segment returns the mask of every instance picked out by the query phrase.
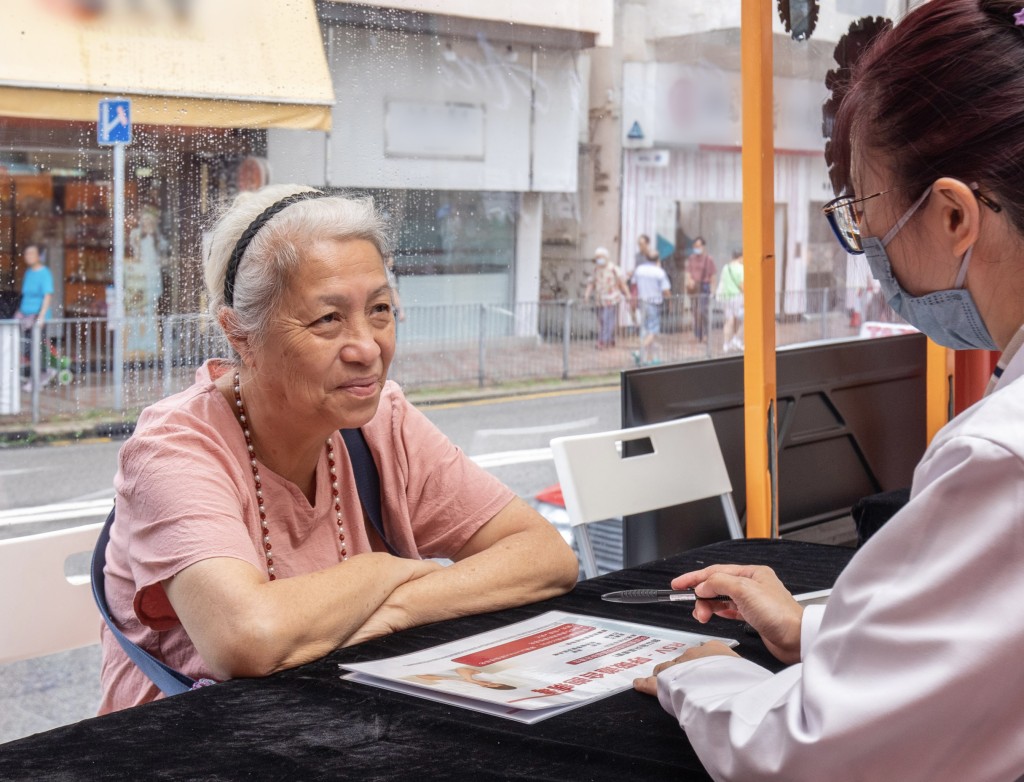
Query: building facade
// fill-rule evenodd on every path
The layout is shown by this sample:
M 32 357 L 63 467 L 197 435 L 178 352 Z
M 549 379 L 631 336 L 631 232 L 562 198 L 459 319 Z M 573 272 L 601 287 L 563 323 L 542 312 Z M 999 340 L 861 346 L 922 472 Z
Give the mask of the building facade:
M 509 313 L 493 326 L 520 334 L 536 331 L 518 306 L 541 298 L 541 270 L 547 247 L 576 246 L 579 227 L 573 207 L 577 203 L 580 142 L 585 137 L 588 97 L 586 52 L 611 35 L 611 2 L 521 3 L 497 9 L 490 3 L 413 2 L 367 5 L 322 1 L 318 6 L 335 96 L 331 130 L 323 133 L 268 130 L 267 152 L 273 178 L 370 195 L 391 216 L 398 236 L 395 264 L 405 305 L 447 307 L 472 301 Z M 405 338 L 430 337 L 422 318 L 402 326 Z

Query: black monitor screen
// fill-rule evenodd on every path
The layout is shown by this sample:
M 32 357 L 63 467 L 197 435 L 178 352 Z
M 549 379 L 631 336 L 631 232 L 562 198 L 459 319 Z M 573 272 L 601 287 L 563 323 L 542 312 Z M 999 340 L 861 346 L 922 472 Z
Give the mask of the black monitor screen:
M 866 495 L 908 487 L 926 444 L 925 401 L 926 340 L 920 333 L 889 338 L 820 343 L 781 349 L 777 352 L 778 511 L 780 533 L 792 532 L 848 516 L 852 504 Z M 746 516 L 742 356 L 697 362 L 641 368 L 622 373 L 622 427 L 638 426 L 704 413 L 712 417 L 732 484 L 734 501 L 742 521 Z M 717 498 L 626 518 L 624 526 L 624 565 L 628 567 L 727 537 L 723 511 Z

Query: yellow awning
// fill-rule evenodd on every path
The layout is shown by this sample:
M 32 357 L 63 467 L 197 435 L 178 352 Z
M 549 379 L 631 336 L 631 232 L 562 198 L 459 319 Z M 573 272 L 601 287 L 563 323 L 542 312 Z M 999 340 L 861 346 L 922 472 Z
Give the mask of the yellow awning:
M 0 23 L 0 116 L 96 122 L 99 98 L 131 97 L 133 123 L 202 127 L 275 127 L 328 130 L 334 95 L 313 0 L 222 0 L 182 3 L 159 0 L 136 4 L 135 10 L 113 10 L 83 17 L 74 4 L 36 0 L 5 0 Z M 185 7 L 184 16 L 175 15 L 175 7 Z

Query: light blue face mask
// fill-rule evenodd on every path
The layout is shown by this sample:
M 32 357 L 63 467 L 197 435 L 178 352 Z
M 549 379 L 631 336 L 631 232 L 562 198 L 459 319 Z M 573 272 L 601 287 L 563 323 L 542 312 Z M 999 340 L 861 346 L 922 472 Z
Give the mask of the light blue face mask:
M 905 320 L 940 345 L 953 349 L 975 349 L 998 350 L 985 325 L 970 293 L 963 286 L 974 245 L 965 252 L 953 289 L 937 291 L 918 297 L 911 296 L 898 284 L 885 248 L 920 206 L 931 191 L 930 187 L 904 214 L 883 238 L 862 237 L 861 241 L 870 269 L 890 307 Z

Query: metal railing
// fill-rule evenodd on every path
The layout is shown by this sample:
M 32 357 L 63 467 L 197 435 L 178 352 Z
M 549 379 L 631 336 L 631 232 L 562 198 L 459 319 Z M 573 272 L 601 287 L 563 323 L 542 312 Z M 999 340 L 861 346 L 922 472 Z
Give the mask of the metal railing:
M 655 307 L 661 328 L 648 351 L 641 351 L 644 306 L 633 309 L 625 302 L 615 310 L 611 337 L 600 342 L 600 308 L 573 300 L 520 303 L 511 307 L 485 304 L 407 306 L 397 328 L 398 349 L 389 375 L 408 390 L 483 387 L 521 381 L 609 375 L 641 363 L 665 363 L 713 358 L 733 353 L 725 343 L 724 332 L 730 308 L 713 297 L 673 296 Z M 196 369 L 209 357 L 227 355 L 227 343 L 209 315 L 189 314 L 162 317 L 157 324 L 126 318 L 121 338 L 125 340 L 123 383 L 114 388 L 114 341 L 118 334 L 102 319 L 55 319 L 25 333 L 16 321 L 0 321 L 0 421 L 16 416 L 33 421 L 134 411 L 192 384 Z M 892 311 L 859 292 L 825 289 L 780 296 L 777 305 L 777 345 L 859 335 L 863 321 L 898 323 Z M 703 338 L 697 341 L 694 318 L 706 312 Z M 18 356 L 9 355 L 17 344 Z

